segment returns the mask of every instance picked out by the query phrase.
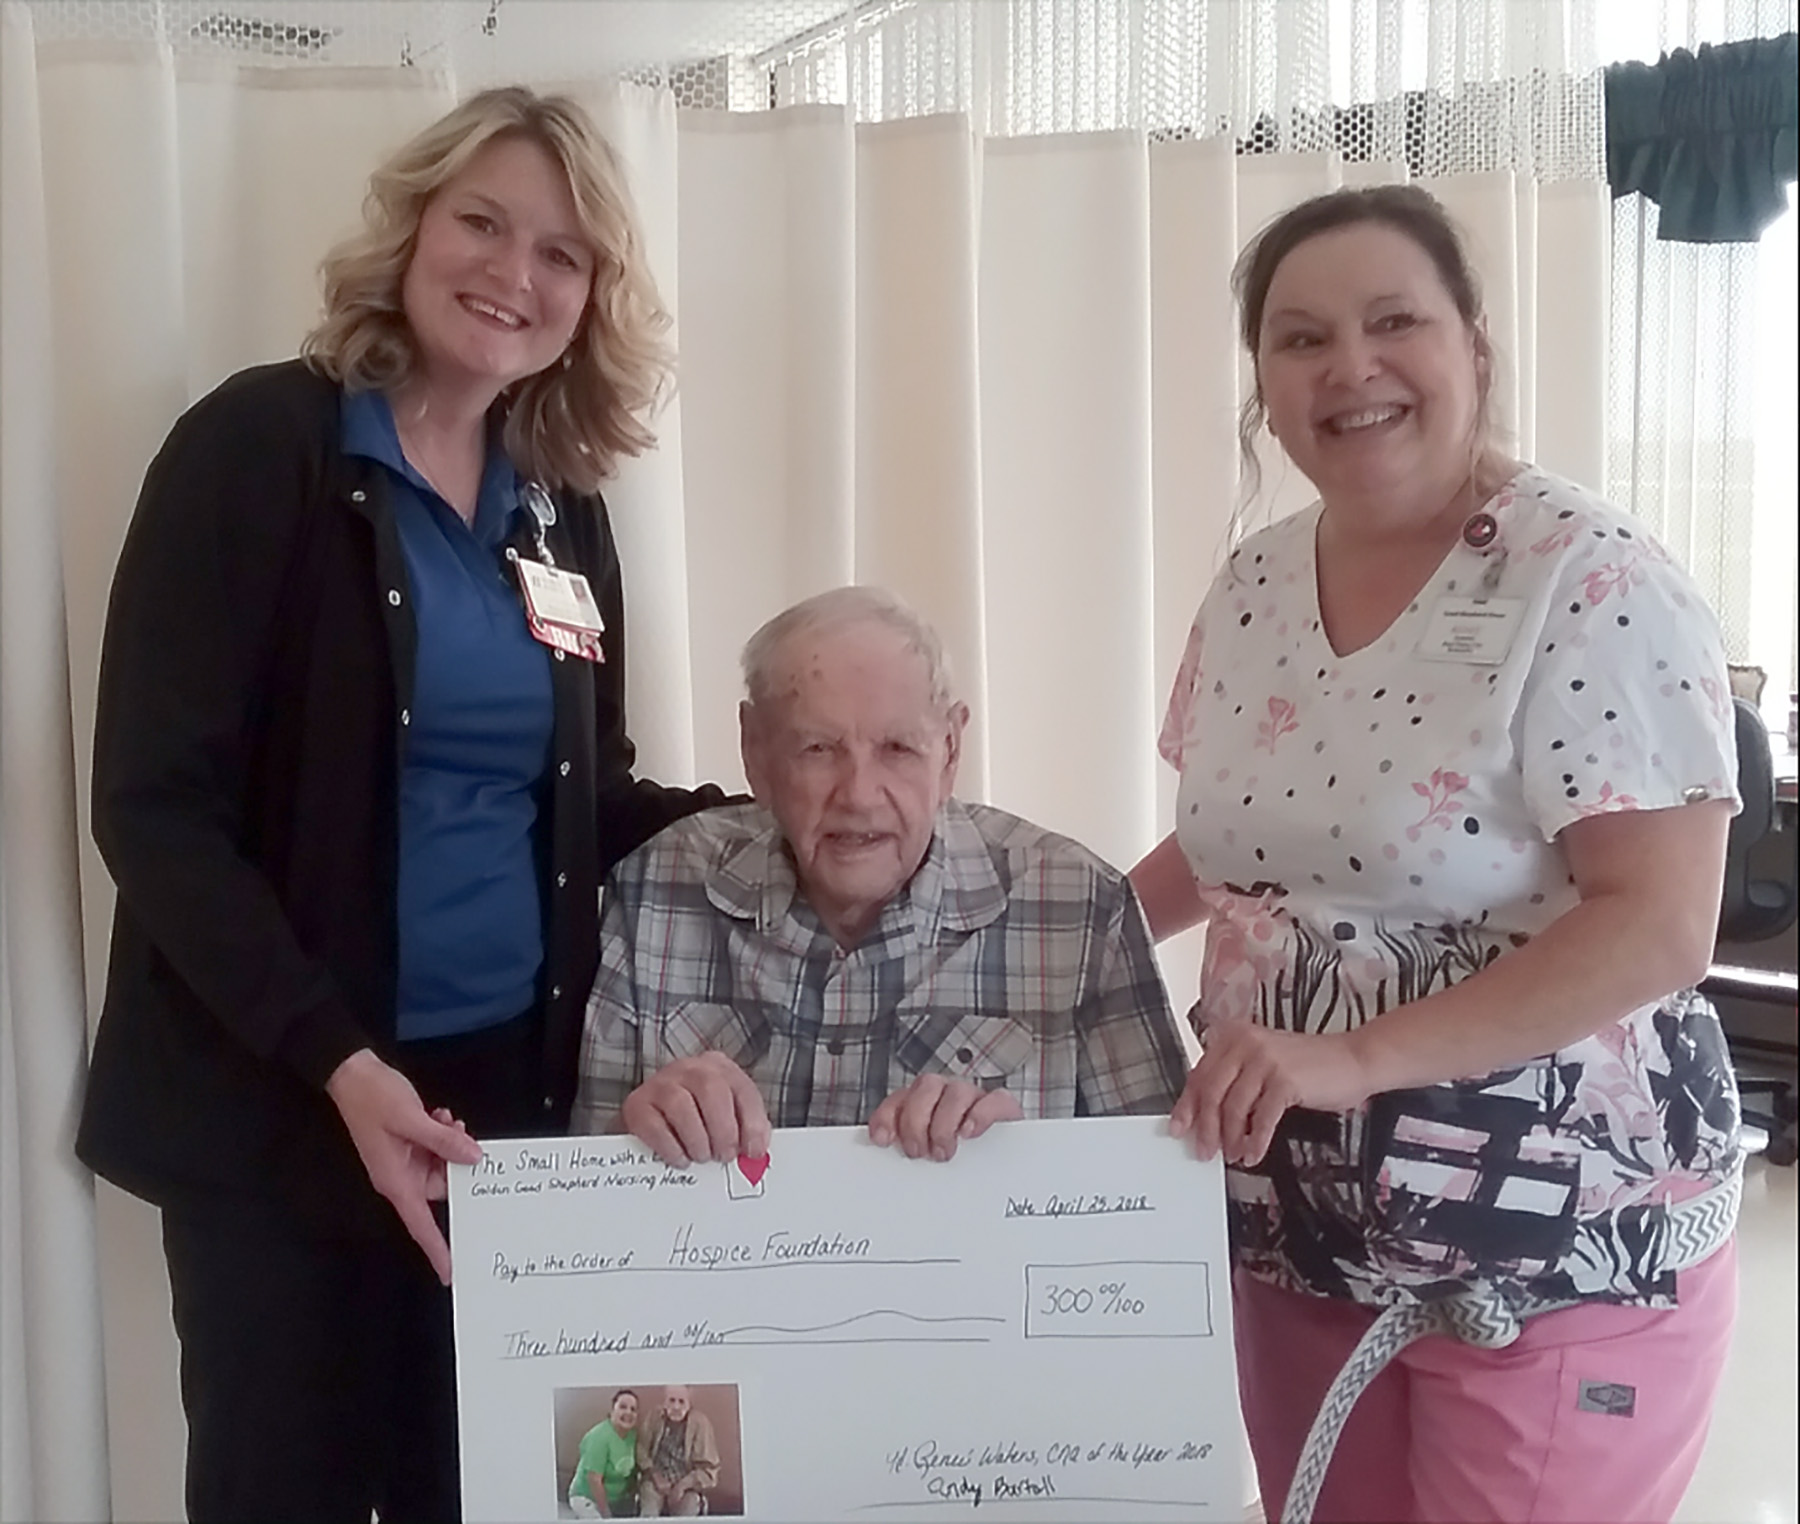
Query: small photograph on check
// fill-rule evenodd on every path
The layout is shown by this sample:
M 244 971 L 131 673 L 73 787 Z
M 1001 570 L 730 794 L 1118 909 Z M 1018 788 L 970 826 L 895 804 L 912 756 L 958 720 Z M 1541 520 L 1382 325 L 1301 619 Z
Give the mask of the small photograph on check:
M 617 1385 L 562 1387 L 554 1391 L 555 1472 L 560 1518 L 742 1516 L 746 1513 L 739 1389 L 735 1383 L 659 1384 L 626 1380 Z

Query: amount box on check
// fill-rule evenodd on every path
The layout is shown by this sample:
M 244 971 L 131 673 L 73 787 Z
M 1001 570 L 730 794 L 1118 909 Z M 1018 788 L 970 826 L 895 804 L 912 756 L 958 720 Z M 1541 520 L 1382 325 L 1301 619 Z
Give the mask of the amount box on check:
M 1028 1264 L 1025 1268 L 1026 1292 L 1024 1331 L 1026 1338 L 1199 1338 L 1213 1335 L 1210 1266 L 1199 1261 L 1112 1261 L 1075 1264 Z

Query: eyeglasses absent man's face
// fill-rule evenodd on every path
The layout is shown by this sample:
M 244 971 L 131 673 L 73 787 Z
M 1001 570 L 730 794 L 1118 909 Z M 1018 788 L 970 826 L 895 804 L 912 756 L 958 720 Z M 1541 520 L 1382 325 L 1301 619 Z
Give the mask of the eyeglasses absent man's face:
M 777 690 L 744 710 L 745 767 L 756 796 L 776 817 L 793 857 L 798 883 L 807 900 L 841 942 L 858 938 L 919 868 L 931 844 L 939 809 L 951 795 L 967 710 L 958 704 L 947 715 L 932 703 L 926 663 L 897 632 L 876 622 L 794 635 L 780 654 Z

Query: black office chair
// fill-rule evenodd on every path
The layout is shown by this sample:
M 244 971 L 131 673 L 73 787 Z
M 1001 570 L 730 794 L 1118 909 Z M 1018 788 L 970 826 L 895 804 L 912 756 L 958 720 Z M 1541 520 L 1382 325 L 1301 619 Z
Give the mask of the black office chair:
M 1747 699 L 1735 699 L 1738 785 L 1744 808 L 1730 825 L 1718 937 L 1719 942 L 1756 942 L 1782 934 L 1793 924 L 1800 906 L 1793 879 L 1758 877 L 1751 851 L 1777 827 L 1771 744 L 1761 714 Z M 1739 1086 L 1745 1102 L 1744 1120 L 1768 1133 L 1767 1159 L 1776 1164 L 1793 1164 L 1800 1155 L 1800 1108 L 1792 1075 L 1754 1075 L 1743 1072 L 1745 1058 L 1761 1055 L 1792 1063 L 1800 1052 L 1800 981 L 1793 972 L 1736 966 L 1715 961 L 1700 990 L 1711 998 L 1726 997 L 1786 1010 L 1797 1034 L 1784 1042 L 1741 1036 L 1730 1038 L 1734 1058 L 1739 1059 Z
M 1739 791 L 1743 801 L 1743 811 L 1731 822 L 1718 936 L 1721 941 L 1756 942 L 1781 934 L 1793 923 L 1800 904 L 1793 882 L 1756 877 L 1751 862 L 1752 849 L 1775 829 L 1775 794 L 1771 741 L 1759 710 L 1746 699 L 1734 699 Z

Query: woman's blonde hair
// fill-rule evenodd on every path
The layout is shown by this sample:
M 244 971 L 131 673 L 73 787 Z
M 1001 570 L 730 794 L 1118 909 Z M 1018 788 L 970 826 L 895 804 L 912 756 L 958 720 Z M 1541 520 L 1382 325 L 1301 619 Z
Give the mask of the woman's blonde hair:
M 310 365 L 351 390 L 392 389 L 412 377 L 420 357 L 402 305 L 402 286 L 425 207 L 489 142 L 515 137 L 539 145 L 560 166 L 571 191 L 579 223 L 595 255 L 595 271 L 587 308 L 561 361 L 515 384 L 501 397 L 506 451 L 519 471 L 549 487 L 592 492 L 613 472 L 618 457 L 640 454 L 656 442 L 648 421 L 672 384 L 671 320 L 655 289 L 620 164 L 583 109 L 571 100 L 510 86 L 478 93 L 413 138 L 373 173 L 364 203 L 364 229 L 331 251 L 322 264 L 325 314 L 301 347 Z

